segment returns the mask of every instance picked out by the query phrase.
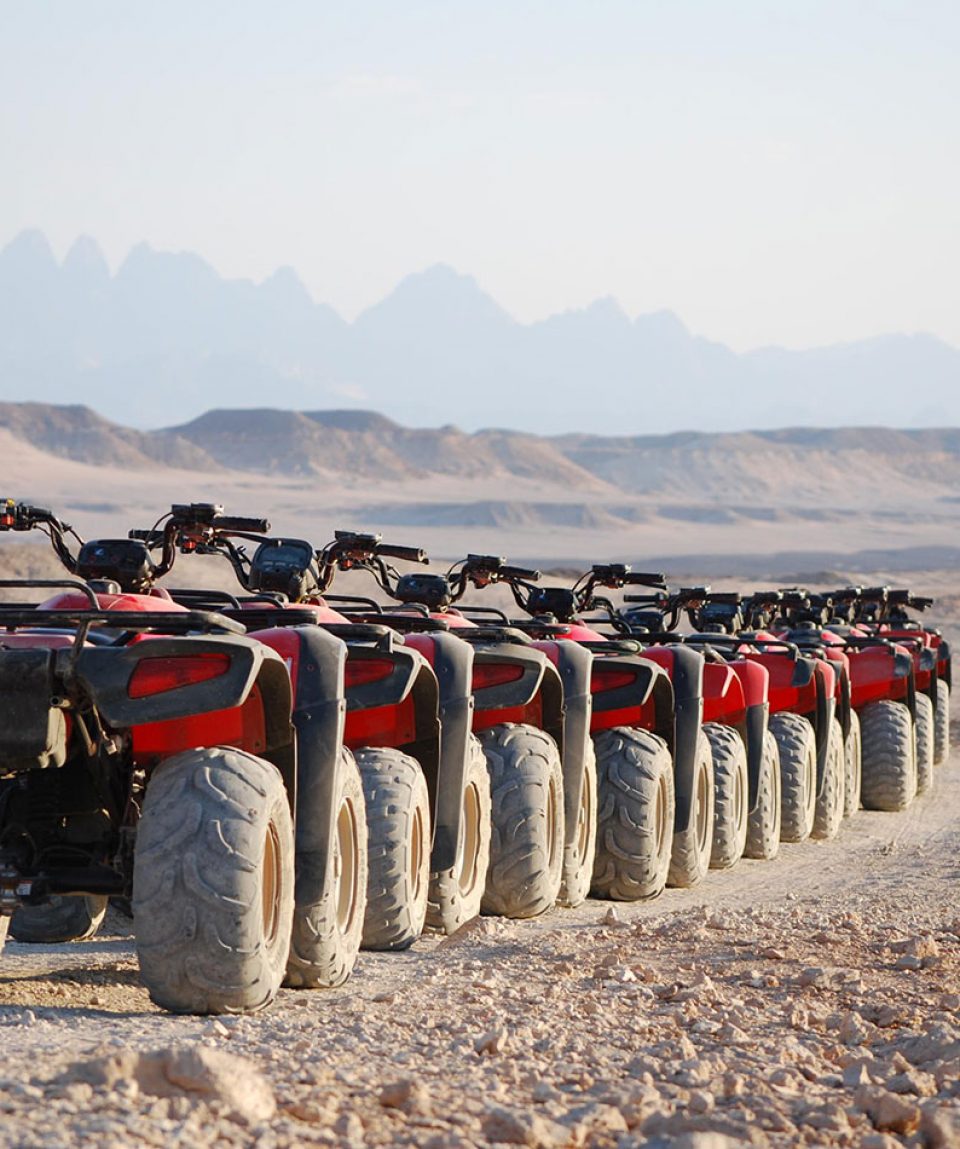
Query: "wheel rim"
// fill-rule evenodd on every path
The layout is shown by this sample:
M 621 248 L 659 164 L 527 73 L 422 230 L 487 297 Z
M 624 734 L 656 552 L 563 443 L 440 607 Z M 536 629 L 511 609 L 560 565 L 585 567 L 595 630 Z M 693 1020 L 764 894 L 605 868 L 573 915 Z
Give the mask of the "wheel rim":
M 342 935 L 348 933 L 354 922 L 358 900 L 359 860 L 359 839 L 356 814 L 353 804 L 348 800 L 344 800 L 338 813 L 335 861 L 337 924 Z
M 461 894 L 467 896 L 475 889 L 480 866 L 481 836 L 481 823 L 482 819 L 480 794 L 476 785 L 472 783 L 466 787 L 463 802 L 463 814 L 457 861 L 458 884 Z
M 669 789 L 665 775 L 661 775 L 657 786 L 656 807 L 656 824 L 655 828 L 656 842 L 656 857 L 662 858 L 670 840 L 670 836 L 668 823 L 669 819 Z
M 422 808 L 418 804 L 414 811 L 413 824 L 412 828 L 413 836 L 410 853 L 410 885 L 413 901 L 417 902 L 421 895 L 423 884 L 423 860 L 424 856 L 423 845 L 424 826 Z
M 547 820 L 548 852 L 548 869 L 552 869 L 559 857 L 559 850 L 558 835 L 556 831 L 558 820 L 558 811 L 559 807 L 556 783 L 551 777 L 547 790 L 546 814 Z
M 578 862 L 582 863 L 586 859 L 589 847 L 590 835 L 590 828 L 593 815 L 593 797 L 587 776 L 583 778 L 581 789 L 581 796 L 578 811 L 578 816 L 576 832 L 576 850 Z
M 709 779 L 708 768 L 702 764 L 697 777 L 696 796 L 695 820 L 698 851 L 702 854 L 707 851 L 712 841 L 712 828 L 709 810 Z
M 279 931 L 282 882 L 281 851 L 279 833 L 276 823 L 271 819 L 268 825 L 265 839 L 262 863 L 262 918 L 264 938 L 269 947 L 276 939 Z

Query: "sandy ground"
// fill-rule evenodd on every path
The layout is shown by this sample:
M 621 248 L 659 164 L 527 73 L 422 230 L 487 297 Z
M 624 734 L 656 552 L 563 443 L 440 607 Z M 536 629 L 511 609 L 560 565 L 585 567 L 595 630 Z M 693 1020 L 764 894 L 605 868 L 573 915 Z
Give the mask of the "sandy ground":
M 333 537 L 334 529 L 379 530 L 394 543 L 424 547 L 431 556 L 457 558 L 471 551 L 505 554 L 517 562 L 573 560 L 642 562 L 652 556 L 773 556 L 814 550 L 835 559 L 868 550 L 905 554 L 954 544 L 960 510 L 947 472 L 939 473 L 936 456 L 896 470 L 893 482 L 884 451 L 820 454 L 801 465 L 780 449 L 727 456 L 723 451 L 659 461 L 638 484 L 632 472 L 624 481 L 569 483 L 550 475 L 507 473 L 492 457 L 489 471 L 479 474 L 378 475 L 365 457 L 357 475 L 342 467 L 325 474 L 292 476 L 232 470 L 203 471 L 163 467 L 126 468 L 110 462 L 94 465 L 46 453 L 0 429 L 0 494 L 51 507 L 87 538 L 118 537 L 132 527 L 147 527 L 174 502 L 208 501 L 223 503 L 229 514 L 270 517 L 275 533 L 306 537 L 319 546 Z M 435 464 L 428 453 L 420 462 L 427 471 Z
M 616 906 L 595 901 L 527 923 L 481 918 L 450 939 L 425 938 L 404 955 L 363 954 L 351 982 L 336 992 L 284 991 L 268 1013 L 236 1019 L 175 1018 L 156 1011 L 139 985 L 132 942 L 121 917 L 93 941 L 64 946 L 7 945 L 0 972 L 0 1144 L 5 1146 L 414 1145 L 440 1149 L 493 1144 L 617 1147 L 676 1144 L 701 1149 L 734 1145 L 948 1146 L 960 1142 L 960 755 L 956 749 L 930 792 L 901 815 L 859 812 L 832 842 L 784 846 L 775 862 L 743 862 L 693 891 L 670 891 L 652 903 Z M 178 1047 L 180 1086 L 156 1086 L 144 1053 Z

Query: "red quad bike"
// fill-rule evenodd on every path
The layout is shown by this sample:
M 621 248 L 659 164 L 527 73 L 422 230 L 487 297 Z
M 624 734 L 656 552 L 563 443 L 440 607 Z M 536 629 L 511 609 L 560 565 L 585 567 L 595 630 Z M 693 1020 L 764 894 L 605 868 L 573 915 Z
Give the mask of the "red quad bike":
M 418 572 L 402 574 L 384 562 L 375 537 L 340 535 L 353 540 L 351 556 L 344 562 L 327 546 L 321 554 L 321 586 L 330 587 L 335 569 L 365 569 L 398 605 L 372 617 L 402 631 L 410 642 L 439 631 L 472 653 L 472 671 L 466 686 L 472 693 L 471 738 L 484 757 L 492 791 L 492 838 L 490 864 L 482 910 L 522 918 L 539 913 L 556 903 L 570 907 L 581 903 L 589 893 L 596 837 L 596 777 L 590 737 L 590 652 L 551 641 L 536 642 L 508 623 L 502 612 L 478 608 L 471 620 L 452 605 L 466 586 L 463 569 L 456 577 Z M 327 595 L 351 611 L 369 611 L 369 602 Z M 508 567 L 516 576 L 533 573 Z
M 356 627 L 389 628 L 395 642 L 416 650 L 435 668 L 440 685 L 441 760 L 429 780 L 434 820 L 428 923 L 449 933 L 480 911 L 520 918 L 538 915 L 559 902 L 575 905 L 587 895 L 593 845 L 589 816 L 578 850 L 564 849 L 564 784 L 574 761 L 583 769 L 586 722 L 580 719 L 587 694 L 588 654 L 567 658 L 558 667 L 521 633 L 488 620 L 482 627 L 415 601 L 434 576 L 417 573 L 402 576 L 386 559 L 423 560 L 423 553 L 415 548 L 386 546 L 378 536 L 338 532 L 334 540 L 314 555 L 308 542 L 286 539 L 264 541 L 249 562 L 239 554 L 233 557 L 239 574 L 250 589 L 272 584 L 274 568 L 290 563 L 291 597 L 327 612 L 336 603 Z M 386 613 L 372 600 L 328 593 L 338 571 L 370 571 L 387 594 L 399 596 L 404 605 Z M 440 601 L 450 591 L 439 587 Z
M 886 609 L 878 623 L 877 634 L 900 642 L 909 638 L 922 643 L 922 649 L 934 651 L 935 667 L 920 665 L 924 660 L 915 656 L 915 670 L 918 690 L 929 697 L 934 707 L 933 761 L 936 766 L 946 761 L 949 753 L 950 698 L 952 686 L 952 662 L 949 644 L 935 627 L 923 626 L 909 614 L 909 609 L 923 614 L 935 602 L 932 598 L 915 595 L 905 588 L 887 590 Z M 921 732 L 918 724 L 918 743 L 921 737 Z
M 427 654 L 385 626 L 358 624 L 310 597 L 318 567 L 312 546 L 298 539 L 267 539 L 265 529 L 197 531 L 193 524 L 173 514 L 172 540 L 182 551 L 227 556 L 248 595 L 240 598 L 214 590 L 171 590 L 174 601 L 189 606 L 216 606 L 282 655 L 296 684 L 314 667 L 313 653 L 304 643 L 305 635 L 317 644 L 333 644 L 343 652 L 342 680 L 345 700 L 339 707 L 337 733 L 342 757 L 358 770 L 366 821 L 364 840 L 352 843 L 363 855 L 363 869 L 357 869 L 351 853 L 352 883 L 364 891 L 365 910 L 350 919 L 358 944 L 367 949 L 392 950 L 408 948 L 421 934 L 427 909 L 432 818 L 443 761 L 440 739 L 439 687 L 436 673 Z M 156 530 L 129 532 L 150 547 L 162 544 L 162 537 Z M 443 846 L 440 859 L 454 867 L 453 849 Z M 419 562 L 420 553 L 394 547 L 401 556 Z M 258 547 L 251 562 L 242 544 L 252 542 Z M 448 652 L 447 663 L 456 668 L 456 652 Z
M 864 808 L 894 811 L 906 808 L 917 792 L 916 715 L 916 689 L 913 654 L 909 648 L 844 621 L 837 614 L 837 605 L 829 595 L 818 595 L 794 588 L 785 589 L 778 615 L 772 622 L 771 631 L 802 649 L 836 662 L 845 654 L 849 673 L 851 708 L 858 721 L 851 728 L 859 734 L 861 750 L 860 799 Z
M 211 1013 L 256 1011 L 271 1002 L 285 977 L 299 983 L 304 961 L 310 970 L 329 968 L 329 931 L 335 927 L 337 881 L 318 840 L 335 825 L 331 789 L 317 773 L 327 766 L 309 754 L 310 723 L 299 727 L 287 669 L 278 654 L 220 614 L 181 608 L 161 592 L 145 592 L 155 569 L 143 545 L 121 544 L 129 591 L 98 578 L 106 544 L 85 544 L 74 558 L 65 539 L 74 532 L 47 510 L 6 501 L 0 510 L 0 531 L 45 530 L 68 569 L 88 580 L 5 580 L 5 587 L 57 589 L 58 593 L 40 604 L 0 606 L 0 910 L 4 921 L 21 906 L 41 905 L 50 897 L 83 899 L 133 896 L 135 938 L 142 979 L 155 1003 L 175 1012 Z M 307 932 L 310 944 L 299 958 L 291 952 L 291 937 Z M 320 712 L 330 698 L 319 693 Z M 334 713 L 340 706 L 332 683 Z
M 687 659 L 694 655 L 702 661 L 702 742 L 706 743 L 713 766 L 716 795 L 711 866 L 726 869 L 744 856 L 757 859 L 772 859 L 779 850 L 781 823 L 780 768 L 777 744 L 769 729 L 768 673 L 732 645 L 716 641 L 714 635 L 696 636 L 680 634 L 677 629 L 683 611 L 701 607 L 711 593 L 707 586 L 669 591 L 666 587 L 651 594 L 626 594 L 620 607 L 606 600 L 595 599 L 593 604 L 606 610 L 610 622 L 622 634 L 629 634 L 642 643 L 645 657 L 659 659 L 670 657 L 671 676 L 676 678 L 676 659 L 681 650 Z
M 885 587 L 864 588 L 852 587 L 836 591 L 827 596 L 833 603 L 834 615 L 830 629 L 842 634 L 848 634 L 852 625 L 860 632 L 894 643 L 907 649 L 912 655 L 916 698 L 915 722 L 917 777 L 917 793 L 927 792 L 934 780 L 934 765 L 947 756 L 949 737 L 949 686 L 940 679 L 941 665 L 949 676 L 949 649 L 940 649 L 945 645 L 939 633 L 923 628 L 906 614 L 907 606 L 923 611 L 934 600 L 910 595 L 907 590 L 893 591 Z
M 773 603 L 779 604 L 783 596 L 778 590 L 744 597 L 735 592 L 710 593 L 697 609 L 688 610 L 688 617 L 708 643 L 730 642 L 739 656 L 766 669 L 769 676 L 770 730 L 777 744 L 780 759 L 781 839 L 792 843 L 810 838 L 831 839 L 838 834 L 844 814 L 846 795 L 846 740 L 851 726 L 849 681 L 841 657 L 833 658 L 817 643 L 802 644 L 761 627 Z
M 541 642 L 560 648 L 581 646 L 592 653 L 590 731 L 597 761 L 598 829 L 592 888 L 595 893 L 623 901 L 656 896 L 668 884 L 689 888 L 702 880 L 710 865 L 714 823 L 714 783 L 709 742 L 702 734 L 703 659 L 694 652 L 679 648 L 640 653 L 637 641 L 603 634 L 581 620 L 581 612 L 597 605 L 596 589 L 602 586 L 661 585 L 663 576 L 638 573 L 622 565 L 596 565 L 573 587 L 538 587 L 539 573 L 511 568 L 496 556 L 472 556 L 451 570 L 459 599 L 469 584 L 478 589 L 506 582 L 518 606 L 530 617 L 516 625 Z

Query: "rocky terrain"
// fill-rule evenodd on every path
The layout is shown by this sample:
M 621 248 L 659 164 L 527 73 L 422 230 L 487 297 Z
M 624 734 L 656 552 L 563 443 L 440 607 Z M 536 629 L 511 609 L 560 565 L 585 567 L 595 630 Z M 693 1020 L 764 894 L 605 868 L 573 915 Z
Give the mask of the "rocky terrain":
M 960 1143 L 960 764 L 956 750 L 929 793 L 900 815 L 859 812 L 832 842 L 784 846 L 775 862 L 745 862 L 691 892 L 671 891 L 652 903 L 616 906 L 595 901 L 527 923 L 478 918 L 449 939 L 425 938 L 406 954 L 362 955 L 353 979 L 338 992 L 283 992 L 272 1010 L 254 1018 L 173 1018 L 154 1010 L 138 981 L 132 944 L 123 918 L 93 941 L 65 946 L 7 945 L 0 972 L 0 1025 L 5 1053 L 0 1078 L 0 1144 L 9 1146 L 248 1145 L 420 1146 L 449 1149 L 483 1146 L 728 1149 L 736 1145 L 946 1148 Z
M 162 431 L 142 432 L 107 421 L 88 408 L 0 403 L 0 494 L 52 506 L 88 537 L 111 535 L 153 521 L 173 501 L 221 501 L 234 513 L 269 514 L 277 531 L 324 542 L 335 528 L 390 531 L 398 542 L 424 546 L 433 556 L 452 559 L 480 549 L 534 562 L 615 559 L 675 568 L 679 559 L 702 558 L 714 575 L 743 569 L 730 560 L 752 558 L 751 572 L 817 569 L 798 564 L 806 553 L 817 566 L 864 571 L 885 565 L 914 570 L 956 563 L 960 516 L 960 431 L 902 431 L 874 428 L 620 437 L 580 435 L 548 437 L 494 429 L 468 434 L 454 427 L 409 428 L 369 411 L 219 410 Z

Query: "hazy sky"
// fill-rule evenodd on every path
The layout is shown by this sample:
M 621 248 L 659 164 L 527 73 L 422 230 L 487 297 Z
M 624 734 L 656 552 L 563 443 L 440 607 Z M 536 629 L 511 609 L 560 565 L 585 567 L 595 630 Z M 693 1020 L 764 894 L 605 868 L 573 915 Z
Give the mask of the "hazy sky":
M 960 4 L 955 0 L 658 0 L 479 0 L 463 3 L 194 0 L 0 0 L 0 246 L 28 225 L 43 228 L 60 255 L 79 232 L 96 236 L 114 267 L 134 242 L 197 251 L 228 276 L 263 278 L 282 263 L 295 266 L 313 294 L 350 317 L 412 271 L 441 260 L 472 274 L 510 311 L 526 321 L 612 293 L 631 314 L 671 307 L 696 331 L 742 348 L 769 343 L 802 346 L 901 330 L 929 330 L 960 346 Z

